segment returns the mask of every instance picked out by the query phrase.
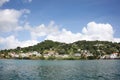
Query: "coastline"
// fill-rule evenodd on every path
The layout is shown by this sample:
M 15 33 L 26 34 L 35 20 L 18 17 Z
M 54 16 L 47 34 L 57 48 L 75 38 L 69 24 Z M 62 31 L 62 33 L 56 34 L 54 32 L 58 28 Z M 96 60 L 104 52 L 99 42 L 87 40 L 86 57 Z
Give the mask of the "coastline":
M 59 60 L 81 60 L 79 61 L 84 60 L 120 60 L 120 58 L 108 59 L 74 59 L 76 58 L 72 59 L 34 59 L 22 58 L 23 59 L 17 58 L 0 58 L 0 60 L 48 60 L 52 61 Z

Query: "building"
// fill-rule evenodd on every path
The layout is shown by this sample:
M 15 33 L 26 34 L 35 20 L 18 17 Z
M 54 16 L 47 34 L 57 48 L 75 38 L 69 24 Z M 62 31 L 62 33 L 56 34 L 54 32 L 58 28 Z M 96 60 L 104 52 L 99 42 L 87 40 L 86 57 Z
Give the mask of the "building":
M 109 57 L 113 59 L 118 58 L 118 53 L 114 53 L 110 55 L 111 56 Z

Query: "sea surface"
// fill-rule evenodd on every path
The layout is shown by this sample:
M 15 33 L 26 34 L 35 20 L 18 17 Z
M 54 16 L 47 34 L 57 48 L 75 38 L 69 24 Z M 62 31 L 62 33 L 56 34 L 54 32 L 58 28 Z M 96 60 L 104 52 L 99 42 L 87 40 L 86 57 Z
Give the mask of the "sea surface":
M 120 80 L 120 60 L 53 60 L 55 61 L 49 60 L 21 60 L 1 59 L 0 62 L 0 80 Z

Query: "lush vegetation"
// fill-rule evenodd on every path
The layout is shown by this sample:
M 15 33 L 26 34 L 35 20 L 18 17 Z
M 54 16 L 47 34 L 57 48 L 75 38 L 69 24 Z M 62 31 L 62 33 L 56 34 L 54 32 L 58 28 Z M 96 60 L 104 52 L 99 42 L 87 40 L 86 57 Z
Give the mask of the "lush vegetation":
M 116 43 L 105 41 L 84 41 L 86 40 L 82 41 L 78 41 L 73 43 L 68 44 L 64 43 L 56 42 L 50 40 L 46 40 L 42 42 L 37 44 L 37 45 L 26 47 L 24 48 L 18 47 L 15 49 L 10 49 L 6 50 L 8 49 L 2 50 L 0 52 L 0 58 L 10 58 L 10 56 L 8 56 L 8 53 L 13 52 L 15 52 L 15 54 L 25 53 L 36 51 L 42 55 L 43 55 L 49 52 L 50 51 L 54 51 L 55 53 L 59 53 L 61 55 L 67 54 L 71 56 L 72 57 L 66 58 L 69 59 L 73 59 L 75 58 L 73 56 L 75 53 L 89 53 L 87 52 L 92 53 L 93 56 L 88 56 L 87 59 L 99 59 L 100 57 L 100 56 L 108 54 L 116 53 L 120 53 L 120 43 Z M 82 54 L 81 55 L 81 57 L 80 58 L 78 57 L 74 59 L 77 59 L 84 59 L 87 57 Z M 54 56 L 52 56 L 48 58 L 52 59 L 56 59 L 55 58 Z M 41 59 L 44 59 L 44 57 L 41 57 Z

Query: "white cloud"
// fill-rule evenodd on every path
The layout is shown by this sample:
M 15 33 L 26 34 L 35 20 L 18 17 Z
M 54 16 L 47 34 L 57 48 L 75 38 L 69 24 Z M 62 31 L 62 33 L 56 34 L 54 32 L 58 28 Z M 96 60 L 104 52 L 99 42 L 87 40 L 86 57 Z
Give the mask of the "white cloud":
M 24 41 L 20 42 L 20 47 L 25 47 L 32 46 L 38 43 L 40 41 L 34 40 L 26 40 L 28 41 Z
M 9 0 L 0 0 L 0 7 L 7 2 L 9 2 Z
M 39 37 L 47 36 L 49 34 L 50 35 L 51 34 L 55 34 L 59 32 L 58 30 L 58 26 L 54 24 L 54 22 L 52 20 L 48 26 L 46 26 L 43 24 L 40 25 L 34 28 L 33 28 L 29 26 L 27 26 L 27 29 L 30 30 L 31 34 L 31 36 L 33 40 L 38 38 Z
M 18 46 L 20 44 L 18 40 L 17 39 L 16 40 L 14 36 L 10 36 L 6 38 L 0 38 L 1 39 L 0 44 L 4 46 L 6 47 L 4 48 L 15 48 L 17 44 Z
M 40 37 L 45 37 L 45 39 L 53 40 L 54 41 L 63 42 L 70 43 L 80 40 L 88 40 L 93 41 L 93 40 L 108 41 L 113 41 L 113 42 L 117 40 L 118 41 L 117 37 L 115 40 L 114 35 L 114 31 L 111 25 L 107 23 L 105 24 L 103 23 L 89 22 L 86 27 L 83 27 L 82 32 L 83 33 L 72 33 L 72 32 L 65 29 L 60 30 L 60 29 L 57 28 L 60 26 L 56 25 L 55 24 L 52 20 L 48 26 L 46 26 L 43 24 L 41 24 L 41 25 L 34 28 L 32 28 L 29 26 L 26 27 L 30 30 L 33 41 L 34 40 Z
M 81 33 L 73 33 L 70 31 L 65 30 L 67 29 L 62 29 L 62 31 L 57 32 L 59 33 L 53 34 L 48 34 L 46 38 L 46 39 L 60 42 L 72 43 L 72 42 L 80 40 L 81 36 L 82 36 Z
M 114 32 L 112 26 L 109 24 L 105 24 L 99 23 L 91 22 L 87 24 L 87 27 L 84 27 L 82 31 L 83 35 L 84 36 L 89 39 L 92 40 L 102 40 L 105 41 L 103 40 L 107 41 L 105 40 L 109 41 L 113 41 L 113 36 Z
M 32 40 L 20 41 L 19 40 L 15 38 L 16 37 L 12 35 L 10 36 L 9 36 L 5 38 L 0 37 L 0 45 L 5 46 L 1 48 L 4 49 L 8 49 L 15 48 L 19 46 L 20 47 L 25 47 L 32 46 L 38 43 L 38 41 L 34 40 Z
M 120 42 L 120 38 L 114 38 L 114 41 L 112 42 L 118 42 L 116 43 Z
M 0 10 L 0 32 L 8 32 L 13 31 L 20 30 L 23 28 L 19 26 L 19 22 L 20 22 L 19 18 L 25 13 L 29 13 L 29 10 L 24 9 L 19 11 L 20 10 L 8 9 L 3 9 L 5 10 Z
M 75 41 L 82 40 L 86 40 L 93 41 L 94 40 L 107 41 L 120 42 L 120 38 L 114 38 L 114 31 L 111 25 L 107 23 L 107 24 L 100 23 L 90 22 L 89 22 L 86 27 L 85 26 L 82 30 L 82 33 L 72 33 L 72 32 L 65 29 L 63 29 L 55 34 L 47 34 L 47 37 L 44 39 L 49 39 L 50 40 L 62 42 L 71 43 Z

